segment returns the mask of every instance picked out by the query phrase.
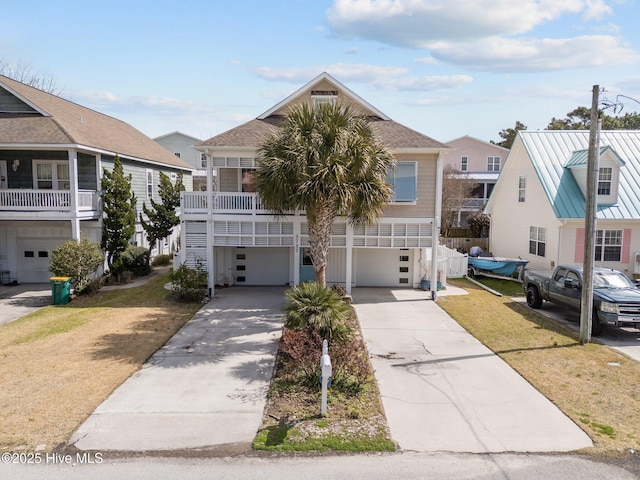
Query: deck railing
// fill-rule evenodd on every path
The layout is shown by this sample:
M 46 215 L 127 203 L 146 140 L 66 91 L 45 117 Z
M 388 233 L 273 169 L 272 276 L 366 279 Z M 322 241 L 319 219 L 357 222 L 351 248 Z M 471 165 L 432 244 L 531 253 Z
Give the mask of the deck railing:
M 216 213 L 241 214 L 254 215 L 271 213 L 263 207 L 261 198 L 255 193 L 231 192 L 215 192 L 213 195 L 213 211 Z M 207 192 L 181 192 L 181 212 L 186 213 L 206 213 L 208 210 Z
M 0 190 L 0 210 L 9 211 L 70 211 L 70 190 L 37 190 L 15 189 Z M 78 211 L 98 211 L 98 195 L 96 191 L 78 191 Z

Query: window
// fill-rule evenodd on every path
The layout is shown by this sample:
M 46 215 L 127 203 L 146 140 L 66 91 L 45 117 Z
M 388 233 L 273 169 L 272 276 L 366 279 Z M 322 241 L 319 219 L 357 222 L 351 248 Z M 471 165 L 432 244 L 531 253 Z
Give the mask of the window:
M 463 156 L 461 157 L 460 170 L 463 172 L 467 172 L 468 170 L 468 158 L 467 156 Z
M 241 171 L 241 192 L 256 192 L 254 181 L 254 175 L 255 169 L 251 169 L 243 168 Z
M 201 168 L 205 168 L 206 170 L 207 162 L 207 158 L 205 153 L 202 153 L 201 156 Z
M 530 226 L 529 253 L 539 256 L 544 257 L 546 252 L 546 228 L 538 227 Z
M 70 188 L 69 166 L 68 162 L 34 161 L 34 184 L 37 189 L 69 190 Z
M 519 176 L 518 189 L 518 202 L 522 203 L 525 202 L 526 182 L 526 177 L 522 176 L 520 178 Z
M 328 90 L 312 90 L 311 93 L 311 97 L 314 102 L 314 106 L 316 107 L 321 104 L 328 103 L 334 104 L 336 102 L 338 95 L 338 91 Z
M 623 232 L 622 230 L 597 230 L 595 241 L 595 261 L 610 261 L 617 262 L 621 261 Z
M 415 202 L 417 199 L 417 177 L 416 173 L 417 167 L 417 162 L 398 162 L 395 169 L 388 174 L 387 181 L 392 187 L 394 194 L 392 202 Z
M 147 168 L 146 173 L 146 184 L 147 198 L 152 198 L 153 196 L 153 171 Z
M 611 195 L 612 167 L 603 167 L 599 169 L 598 182 L 598 188 L 597 195 Z
M 490 172 L 499 172 L 500 170 L 500 162 L 501 158 L 498 156 L 490 156 L 488 157 L 487 158 L 487 171 Z
M 175 184 L 177 180 L 177 173 L 173 172 L 170 173 L 170 178 L 171 182 L 175 185 Z

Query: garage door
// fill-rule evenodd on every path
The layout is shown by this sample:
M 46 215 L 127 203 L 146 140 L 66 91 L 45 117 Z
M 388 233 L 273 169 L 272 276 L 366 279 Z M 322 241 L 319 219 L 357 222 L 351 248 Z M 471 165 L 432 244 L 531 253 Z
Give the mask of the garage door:
M 66 239 L 61 238 L 59 239 L 18 239 L 19 270 L 18 281 L 22 283 L 48 283 L 52 274 L 49 270 L 50 262 L 50 251 L 54 250 L 57 246 L 66 241 Z
M 357 286 L 384 287 L 412 287 L 413 271 L 413 251 L 409 250 L 393 249 L 357 249 L 355 252 L 355 277 Z
M 264 285 L 283 286 L 289 284 L 290 249 L 287 247 L 262 248 L 258 247 L 247 247 L 249 248 L 236 249 L 235 258 L 235 283 L 238 285 Z

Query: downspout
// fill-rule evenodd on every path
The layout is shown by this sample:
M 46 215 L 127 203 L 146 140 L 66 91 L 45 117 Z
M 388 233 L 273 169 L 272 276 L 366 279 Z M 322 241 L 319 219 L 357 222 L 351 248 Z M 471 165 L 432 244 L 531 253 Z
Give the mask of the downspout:
M 441 150 L 438 155 L 436 163 L 436 190 L 434 214 L 434 220 L 432 234 L 432 253 L 431 290 L 432 300 L 437 300 L 438 261 L 438 251 L 439 237 L 441 225 L 442 191 L 443 165 L 443 155 Z

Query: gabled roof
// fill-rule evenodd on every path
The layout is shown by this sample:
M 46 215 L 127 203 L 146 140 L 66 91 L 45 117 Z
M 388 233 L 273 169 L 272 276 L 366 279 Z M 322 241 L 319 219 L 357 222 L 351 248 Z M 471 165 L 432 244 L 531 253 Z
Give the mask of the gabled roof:
M 446 142 L 444 143 L 449 146 L 455 143 L 462 140 L 469 140 L 487 145 L 494 148 L 502 150 L 507 153 L 509 152 L 509 149 L 493 143 L 485 141 L 469 135 L 465 135 Z
M 0 146 L 16 148 L 64 146 L 84 148 L 147 162 L 165 165 L 185 170 L 194 169 L 156 142 L 128 124 L 119 120 L 0 75 L 0 93 L 10 103 L 10 107 L 0 111 Z
M 588 163 L 588 157 L 589 150 L 586 149 L 574 152 L 564 166 L 568 168 L 579 166 L 586 166 Z M 600 157 L 602 157 L 606 154 L 611 154 L 616 160 L 619 165 L 624 165 L 625 163 L 615 151 L 609 146 L 601 146 L 600 149 Z
M 585 199 L 570 169 L 564 166 L 575 155 L 573 162 L 581 161 L 582 153 L 577 153 L 589 148 L 589 130 L 570 131 L 558 130 L 556 131 L 520 131 L 517 136 L 522 143 L 557 218 L 585 218 Z M 597 205 L 597 219 L 640 219 L 640 130 L 621 130 L 619 131 L 602 131 L 600 135 L 601 148 L 610 147 L 625 165 L 620 170 L 618 196 L 618 203 L 613 205 Z
M 324 73 L 319 76 L 255 119 L 202 142 L 195 147 L 204 151 L 207 147 L 252 148 L 258 148 L 263 142 L 266 136 L 277 129 L 284 119 L 282 111 L 287 105 L 298 100 L 302 95 L 310 91 L 322 82 L 329 82 L 341 93 L 347 95 L 351 101 L 355 102 L 367 112 L 369 120 L 378 139 L 389 148 L 398 150 L 405 149 L 409 150 L 413 149 L 438 151 L 449 150 L 447 146 L 427 136 L 391 120 L 385 115 L 334 79 L 328 73 Z
M 199 142 L 203 141 L 201 139 L 178 131 L 174 131 L 174 132 L 169 133 L 153 138 L 154 142 L 155 141 L 161 140 L 165 138 L 174 136 L 178 136 L 190 139 L 196 141 L 194 142 Z

